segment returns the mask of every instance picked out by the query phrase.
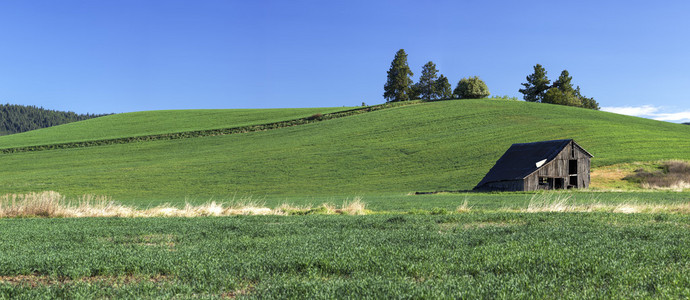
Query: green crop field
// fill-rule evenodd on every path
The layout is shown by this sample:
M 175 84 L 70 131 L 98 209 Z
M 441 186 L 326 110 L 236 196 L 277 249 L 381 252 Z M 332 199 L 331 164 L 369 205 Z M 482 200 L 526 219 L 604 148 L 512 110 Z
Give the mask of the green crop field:
M 431 216 L 390 215 L 368 216 L 267 216 L 208 218 L 184 218 L 0 219 L 0 298 L 275 298 L 601 298 L 690 298 L 690 230 L 690 218 L 686 215 L 660 214 L 562 214 L 470 213 L 457 215 Z
M 86 194 L 108 195 L 116 200 L 131 203 L 202 201 L 250 197 L 272 201 L 299 198 L 332 198 L 336 201 L 355 196 L 366 198 L 393 195 L 401 196 L 414 191 L 463 190 L 472 188 L 512 143 L 554 139 L 573 138 L 595 156 L 592 161 L 594 167 L 624 162 L 670 159 L 690 159 L 690 126 L 676 124 L 577 108 L 517 101 L 481 100 L 458 100 L 427 103 L 393 108 L 293 127 L 251 133 L 144 142 L 69 149 L 17 153 L 0 155 L 0 163 L 4 171 L 0 179 L 0 194 L 52 190 L 71 196 Z
M 173 110 L 136 112 L 111 115 L 89 120 L 62 125 L 23 133 L 0 137 L 0 148 L 6 148 L 107 139 L 202 130 L 236 127 L 276 122 L 306 117 L 319 113 L 324 114 L 349 109 L 345 107 L 340 108 L 301 108 L 279 109 L 239 109 Z
M 178 208 L 211 201 L 253 204 L 277 209 L 286 203 L 293 205 L 283 216 L 175 217 L 41 218 L 42 212 L 23 218 L 0 218 L 0 299 L 75 298 L 541 298 L 690 298 L 690 192 L 642 190 L 487 193 L 468 192 L 512 143 L 572 138 L 594 155 L 593 168 L 655 168 L 660 160 L 690 160 L 690 126 L 563 106 L 500 100 L 457 100 L 414 103 L 318 120 L 295 126 L 250 132 L 104 144 L 79 144 L 67 149 L 25 148 L 20 152 L 0 154 L 0 209 L 19 211 L 14 193 L 56 191 L 72 200 L 84 194 L 103 195 L 134 209 L 146 209 L 166 203 Z M 265 124 L 339 111 L 347 108 L 310 109 L 143 112 L 111 116 L 0 138 L 0 148 L 35 146 Z M 367 215 L 328 215 L 323 203 L 333 203 L 333 207 L 359 200 L 365 203 Z M 456 191 L 416 196 L 415 192 Z M 214 215 L 208 211 L 189 215 Z

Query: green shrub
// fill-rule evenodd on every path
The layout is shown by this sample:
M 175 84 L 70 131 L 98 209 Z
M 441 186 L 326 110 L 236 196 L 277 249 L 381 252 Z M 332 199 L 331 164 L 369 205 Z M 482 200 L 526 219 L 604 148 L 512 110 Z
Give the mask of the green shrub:
M 477 76 L 474 76 L 469 78 L 464 78 L 459 81 L 453 93 L 455 98 L 464 99 L 474 99 L 485 98 L 489 96 L 490 94 L 489 90 L 486 84 Z

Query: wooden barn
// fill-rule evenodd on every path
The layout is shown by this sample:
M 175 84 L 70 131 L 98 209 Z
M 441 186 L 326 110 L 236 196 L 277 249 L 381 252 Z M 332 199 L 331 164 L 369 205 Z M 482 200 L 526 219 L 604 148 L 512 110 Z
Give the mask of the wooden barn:
M 590 183 L 590 160 L 593 156 L 571 139 L 526 143 L 513 144 L 496 163 L 474 189 L 482 191 L 526 191 L 560 189 L 581 188 L 587 188 Z

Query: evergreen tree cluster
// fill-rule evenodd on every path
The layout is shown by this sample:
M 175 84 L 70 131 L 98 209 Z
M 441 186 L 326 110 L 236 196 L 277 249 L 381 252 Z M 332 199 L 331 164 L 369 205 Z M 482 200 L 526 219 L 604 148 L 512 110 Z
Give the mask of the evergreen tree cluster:
M 65 112 L 45 109 L 41 107 L 9 104 L 0 104 L 0 135 L 5 135 L 23 132 L 53 126 L 98 117 L 104 115 L 88 114 L 77 114 L 73 112 Z
M 388 72 L 387 81 L 384 86 L 384 93 L 383 95 L 387 102 L 405 101 L 415 99 L 433 100 L 452 99 L 484 98 L 490 95 L 488 88 L 484 82 L 476 76 L 468 78 L 464 78 L 458 82 L 455 90 L 451 90 L 451 85 L 447 77 L 439 73 L 435 64 L 431 61 L 427 62 L 423 67 L 419 82 L 414 83 L 411 77 L 413 74 L 408 65 L 407 60 L 407 55 L 402 48 L 396 54 Z
M 451 86 L 447 77 L 439 73 L 434 63 L 430 61 L 423 66 L 419 82 L 414 83 L 412 79 L 413 73 L 407 63 L 407 53 L 401 48 L 395 55 L 388 72 L 387 80 L 384 86 L 384 97 L 387 102 L 405 101 L 415 99 L 433 100 L 448 99 L 470 99 L 485 98 L 490 95 L 487 85 L 477 76 L 461 79 L 457 84 L 455 89 L 451 91 Z M 534 72 L 526 78 L 527 82 L 522 84 L 524 88 L 518 91 L 524 95 L 524 101 L 547 103 L 587 108 L 596 110 L 600 109 L 597 101 L 593 98 L 582 95 L 579 86 L 573 87 L 572 78 L 567 70 L 563 70 L 557 80 L 552 83 L 548 78 L 546 70 L 538 63 L 534 68 Z
M 572 77 L 566 69 L 562 71 L 558 79 L 551 84 L 546 71 L 540 64 L 534 65 L 534 72 L 526 77 L 527 82 L 521 84 L 525 87 L 518 91 L 524 95 L 524 100 L 530 102 L 536 102 L 547 103 L 571 106 L 581 107 L 590 109 L 599 110 L 599 104 L 592 98 L 586 97 L 581 94 L 579 85 L 575 89 L 571 83 Z

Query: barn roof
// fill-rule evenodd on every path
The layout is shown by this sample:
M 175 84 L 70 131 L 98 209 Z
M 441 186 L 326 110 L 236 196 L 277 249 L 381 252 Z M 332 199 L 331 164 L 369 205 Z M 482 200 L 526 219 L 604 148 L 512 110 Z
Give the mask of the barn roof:
M 557 140 L 527 143 L 520 143 L 514 144 L 507 150 L 475 188 L 477 188 L 489 182 L 519 180 L 524 178 L 536 171 L 544 165 L 552 160 L 573 140 L 571 139 L 566 139 L 562 140 Z M 572 143 L 591 157 L 593 156 L 574 142 Z

